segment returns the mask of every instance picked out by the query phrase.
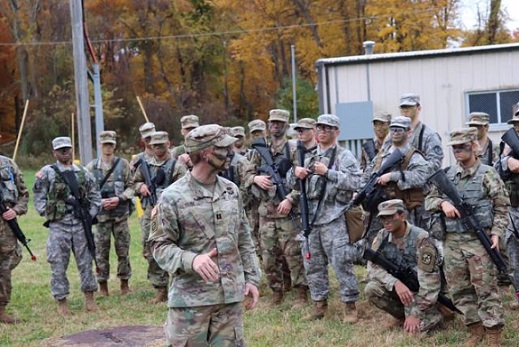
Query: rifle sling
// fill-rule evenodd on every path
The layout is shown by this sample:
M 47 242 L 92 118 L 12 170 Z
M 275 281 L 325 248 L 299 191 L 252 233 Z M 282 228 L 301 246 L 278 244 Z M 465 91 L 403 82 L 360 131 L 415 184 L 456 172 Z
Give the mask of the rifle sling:
M 320 210 L 322 206 L 322 202 L 323 202 L 327 184 L 328 179 L 324 177 L 324 183 L 322 186 L 319 196 L 319 200 L 314 215 L 310 224 L 311 227 L 313 227 L 317 217 L 318 213 Z M 334 163 L 336 155 L 337 147 L 336 145 L 333 149 L 328 166 L 328 170 L 331 168 Z M 320 178 L 323 179 L 323 177 Z
M 110 176 L 114 171 L 120 161 L 120 157 L 117 157 L 114 163 L 110 169 L 104 177 L 100 184 L 99 189 L 100 191 Z

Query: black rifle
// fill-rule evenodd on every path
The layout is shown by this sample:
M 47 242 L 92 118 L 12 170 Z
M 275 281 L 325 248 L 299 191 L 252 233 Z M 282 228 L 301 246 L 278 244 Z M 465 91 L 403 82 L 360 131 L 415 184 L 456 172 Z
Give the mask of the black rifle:
M 8 225 L 15 236 L 22 245 L 26 247 L 27 250 L 31 256 L 31 260 L 35 261 L 36 257 L 32 252 L 29 247 L 28 244 L 31 240 L 26 238 L 18 223 L 16 218 L 9 220 L 5 220 L 5 221 Z M 0 190 L 0 214 L 2 214 L 6 212 L 7 211 L 7 207 L 3 198 L 3 194 Z
M 96 249 L 94 237 L 92 231 L 92 225 L 96 223 L 96 221 L 90 214 L 87 208 L 88 204 L 82 199 L 78 183 L 74 171 L 68 170 L 64 172 L 60 171 L 54 164 L 52 167 L 57 174 L 62 178 L 69 188 L 74 198 L 66 201 L 67 204 L 71 204 L 74 209 L 74 216 L 81 221 L 84 231 L 87 243 L 87 247 L 92 257 L 96 267 L 96 272 L 99 273 L 100 269 L 97 263 L 96 256 Z
M 519 159 L 519 137 L 516 132 L 515 129 L 516 128 L 512 128 L 505 132 L 501 138 L 503 142 L 507 144 L 510 147 L 512 151 L 510 154 L 513 158 L 518 159 Z
M 417 274 L 415 270 L 409 267 L 396 265 L 387 259 L 378 251 L 374 251 L 369 248 L 364 250 L 363 258 L 381 267 L 404 284 L 411 292 L 418 292 L 420 287 Z M 462 315 L 462 313 L 453 303 L 449 298 L 440 293 L 437 300 L 441 304 L 453 311 Z
M 309 218 L 309 210 L 307 197 L 306 190 L 306 178 L 299 180 L 300 196 L 300 204 L 301 222 L 303 234 L 304 238 L 305 236 L 304 247 L 305 259 L 310 259 L 311 257 L 309 248 L 308 239 L 311 229 Z M 297 143 L 297 152 L 299 164 L 302 167 L 304 167 L 305 159 L 306 148 L 300 139 Z
M 362 190 L 358 193 L 352 202 L 352 205 L 358 205 L 362 203 L 364 208 L 368 211 L 372 213 L 376 212 L 378 203 L 380 202 L 378 198 L 374 198 L 378 189 L 382 189 L 382 187 L 376 185 L 376 182 L 379 177 L 391 169 L 395 165 L 401 163 L 404 157 L 401 151 L 396 148 L 391 154 L 382 164 L 378 171 L 373 173 L 372 174 L 369 180 Z
M 473 213 L 473 208 L 463 200 L 456 188 L 449 179 L 448 179 L 444 170 L 441 169 L 429 178 L 429 182 L 435 185 L 439 191 L 448 197 L 461 216 L 460 218 L 463 225 L 467 230 L 474 230 L 476 235 L 500 273 L 508 276 L 516 292 L 516 295 L 519 299 L 519 291 L 514 282 L 513 278 L 508 274 L 506 265 L 501 255 L 498 250 L 492 248 L 491 241 L 485 230 L 480 225 Z
M 282 201 L 286 198 L 287 194 L 287 190 L 280 175 L 278 165 L 274 161 L 271 153 L 264 138 L 258 138 L 251 143 L 251 147 L 258 151 L 258 152 L 265 161 L 266 165 L 262 167 L 270 177 L 272 181 L 276 186 L 276 194 L 279 200 Z M 296 226 L 294 212 L 291 210 L 288 215 L 295 227 Z
M 137 161 L 134 167 L 139 167 L 140 172 L 143 176 L 145 184 L 150 192 L 150 195 L 146 196 L 147 200 L 153 208 L 157 204 L 158 198 L 156 192 L 157 187 L 156 183 L 163 182 L 165 178 L 165 174 L 163 170 L 158 170 L 156 176 L 152 178 L 149 166 L 147 162 L 142 158 Z
M 369 162 L 371 162 L 376 155 L 377 153 L 374 141 L 371 139 L 370 139 L 362 145 L 368 157 Z

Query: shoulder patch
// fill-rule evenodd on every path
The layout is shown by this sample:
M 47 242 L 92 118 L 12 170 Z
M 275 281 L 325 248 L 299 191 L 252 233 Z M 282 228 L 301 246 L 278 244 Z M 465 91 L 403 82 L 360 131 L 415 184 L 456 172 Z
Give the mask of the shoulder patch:
M 436 248 L 432 242 L 427 238 L 421 241 L 419 245 L 418 253 L 418 268 L 425 272 L 430 273 L 434 271 L 437 263 L 437 252 Z
M 437 155 L 441 155 L 443 154 L 443 150 L 442 150 L 441 146 L 435 146 L 433 149 L 433 150 Z

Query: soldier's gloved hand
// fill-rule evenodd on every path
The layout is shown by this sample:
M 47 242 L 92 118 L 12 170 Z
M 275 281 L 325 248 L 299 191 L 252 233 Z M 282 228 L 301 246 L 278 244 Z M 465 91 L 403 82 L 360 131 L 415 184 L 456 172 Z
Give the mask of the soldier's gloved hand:
M 270 176 L 264 175 L 255 175 L 253 179 L 254 183 L 258 185 L 261 189 L 266 190 L 268 190 L 272 188 L 273 186 L 273 184 L 271 180 L 270 181 Z
M 459 212 L 451 203 L 447 201 L 443 201 L 440 205 L 440 206 L 446 217 L 451 218 L 456 218 L 456 217 L 460 218 L 461 216 Z
M 246 300 L 245 305 L 246 309 L 253 309 L 256 305 L 259 299 L 259 291 L 257 287 L 252 284 L 248 283 L 246 283 L 245 290 L 245 294 Z M 247 297 L 251 297 L 250 299 Z
M 151 194 L 146 184 L 142 184 L 140 188 L 140 194 L 143 196 L 149 196 Z
M 278 213 L 285 215 L 288 215 L 290 212 L 292 208 L 292 202 L 288 199 L 286 198 L 279 204 L 277 209 Z
M 420 318 L 414 316 L 411 316 L 407 317 L 404 323 L 404 328 L 407 332 L 412 333 L 416 333 L 420 332 Z
M 395 290 L 401 301 L 404 306 L 408 306 L 413 302 L 414 298 L 414 297 L 413 293 L 409 290 L 407 286 L 400 281 L 398 280 L 395 284 L 394 286 Z
M 296 177 L 300 179 L 304 179 L 313 171 L 306 168 L 298 166 L 296 166 L 294 170 L 294 173 Z
M 7 210 L 2 214 L 2 218 L 7 221 L 16 218 L 17 215 L 15 211 L 9 207 L 7 207 Z
M 194 258 L 193 263 L 193 267 L 194 271 L 198 273 L 205 281 L 210 281 L 214 282 L 218 280 L 220 272 L 218 267 L 214 261 L 210 258 L 217 256 L 218 251 L 214 247 L 210 252 L 203 254 L 198 255 Z

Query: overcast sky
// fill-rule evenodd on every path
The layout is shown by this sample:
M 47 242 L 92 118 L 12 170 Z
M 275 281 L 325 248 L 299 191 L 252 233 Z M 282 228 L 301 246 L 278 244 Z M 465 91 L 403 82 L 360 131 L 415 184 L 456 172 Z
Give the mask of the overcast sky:
M 461 9 L 461 13 L 462 21 L 466 29 L 470 29 L 474 27 L 477 22 L 477 18 L 478 8 L 484 15 L 486 18 L 488 16 L 489 6 L 490 0 L 462 0 Z M 519 29 L 519 0 L 502 0 L 502 8 L 507 12 L 509 19 L 507 23 L 507 27 L 512 30 Z

